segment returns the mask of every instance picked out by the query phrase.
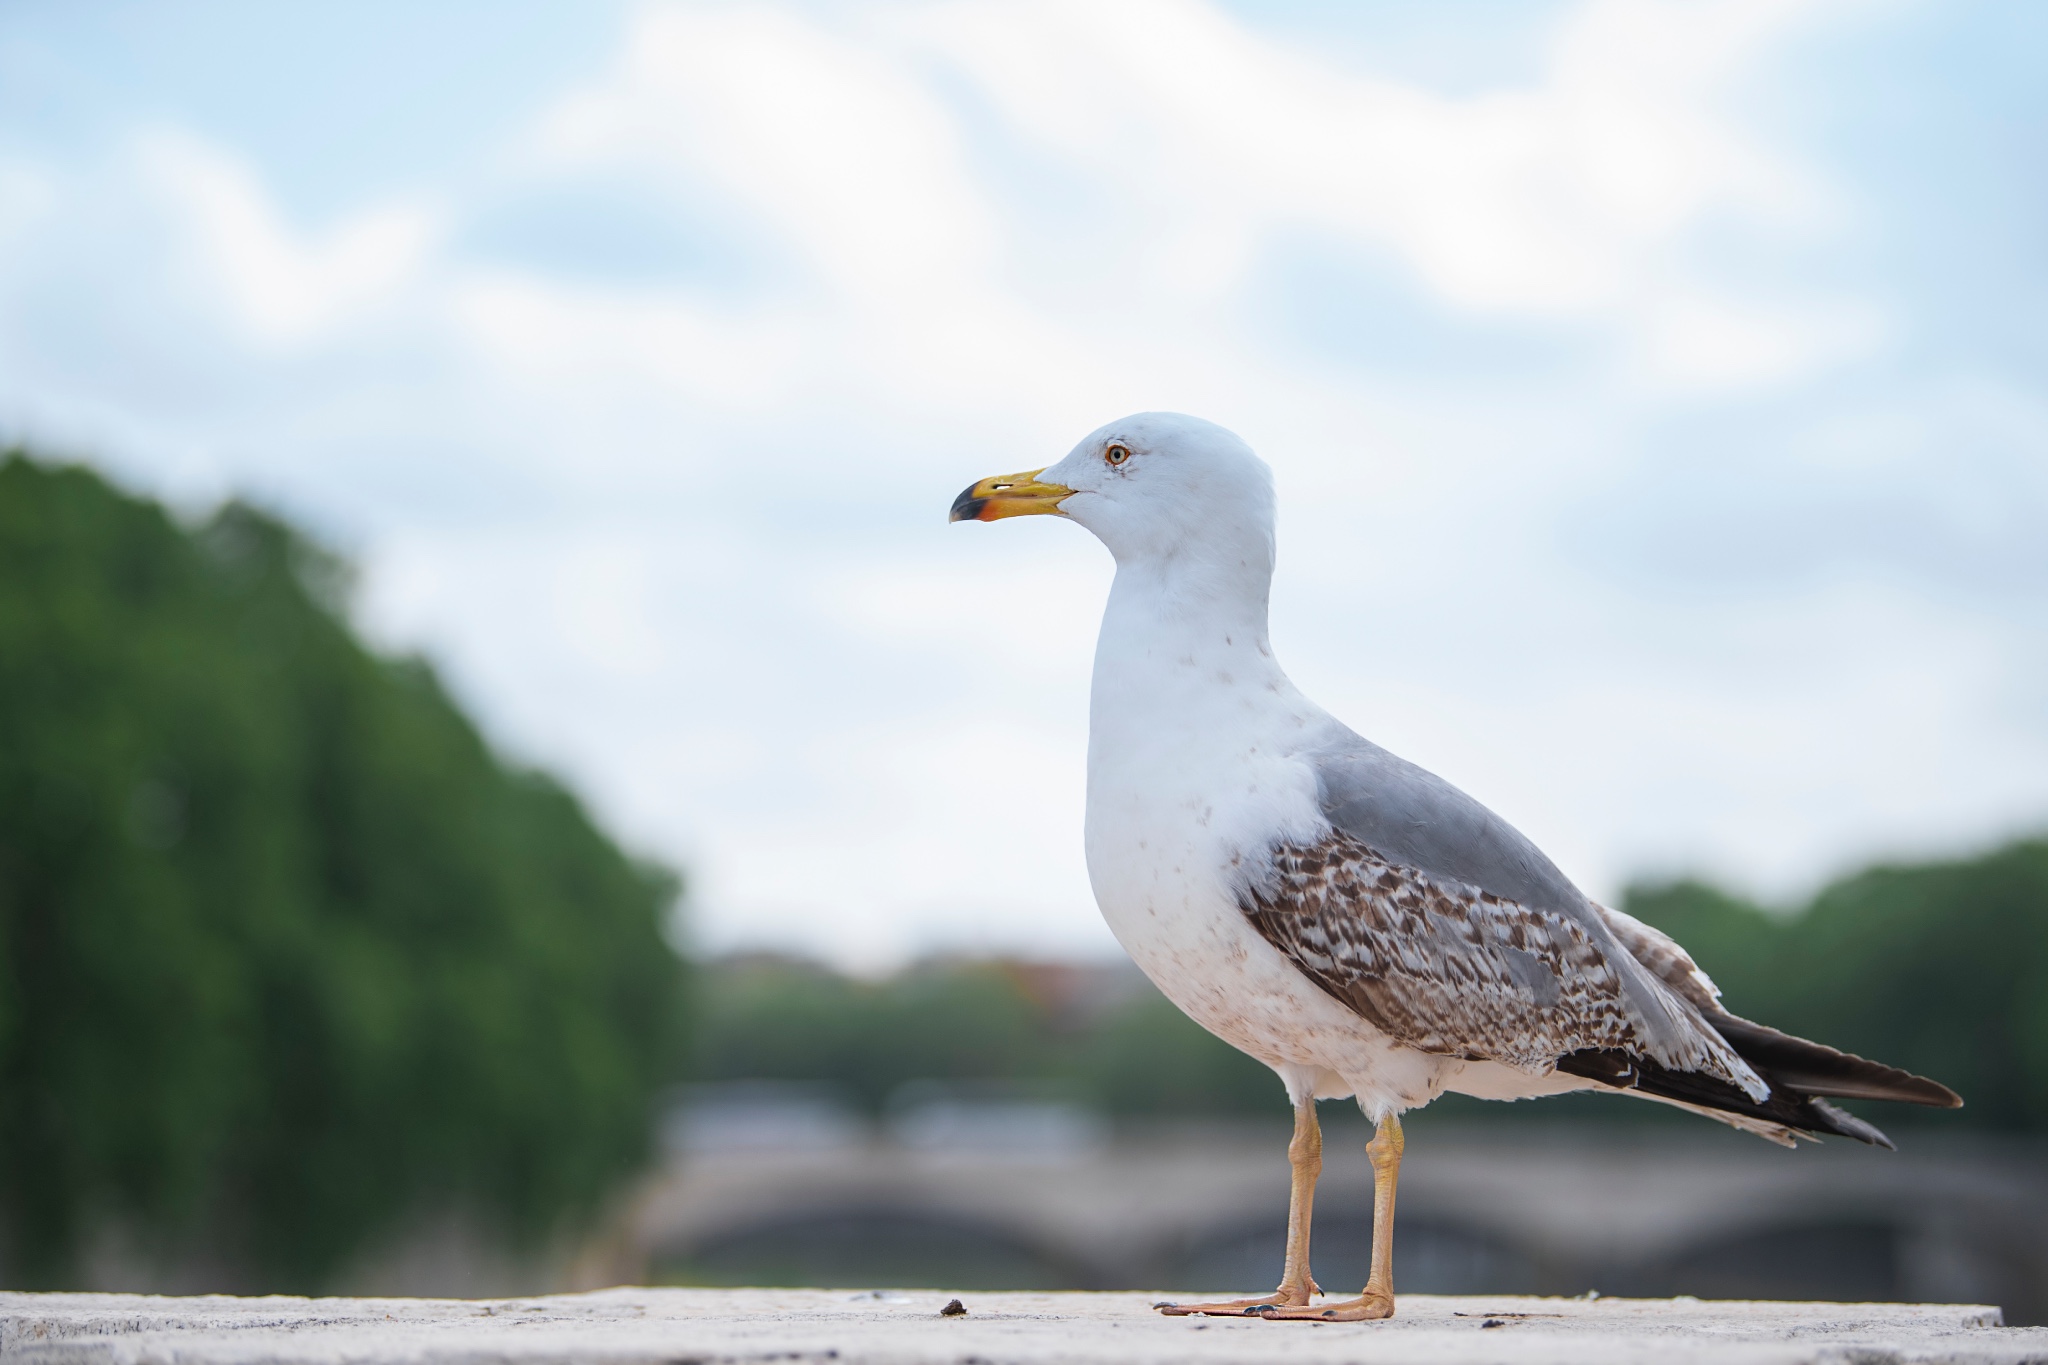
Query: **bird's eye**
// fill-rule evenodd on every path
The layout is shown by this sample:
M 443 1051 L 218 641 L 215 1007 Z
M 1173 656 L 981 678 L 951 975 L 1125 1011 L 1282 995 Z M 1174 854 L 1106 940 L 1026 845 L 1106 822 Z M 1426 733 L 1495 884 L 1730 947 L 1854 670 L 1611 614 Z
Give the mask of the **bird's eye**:
M 1112 466 L 1120 466 L 1129 459 L 1131 453 L 1128 447 L 1120 443 L 1113 443 L 1107 446 L 1104 457 L 1107 463 Z

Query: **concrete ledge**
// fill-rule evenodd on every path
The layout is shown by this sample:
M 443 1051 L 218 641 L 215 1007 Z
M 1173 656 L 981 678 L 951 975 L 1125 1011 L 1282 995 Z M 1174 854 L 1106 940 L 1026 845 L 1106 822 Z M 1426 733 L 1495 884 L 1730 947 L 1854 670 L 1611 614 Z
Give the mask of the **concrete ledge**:
M 772 1360 L 860 1365 L 1086 1365 L 1092 1362 L 1230 1362 L 1234 1365 L 1329 1362 L 1498 1362 L 1598 1365 L 1605 1362 L 1879 1365 L 1884 1362 L 2048 1363 L 2048 1328 L 2002 1328 L 1998 1309 L 1971 1306 L 1403 1296 L 1396 1320 L 1374 1324 L 1302 1324 L 1159 1317 L 1148 1306 L 1161 1295 L 961 1292 L 965 1314 L 941 1316 L 950 1291 L 703 1290 L 636 1288 L 520 1300 L 316 1299 L 0 1293 L 0 1359 L 12 1365 L 422 1365 L 705 1365 Z

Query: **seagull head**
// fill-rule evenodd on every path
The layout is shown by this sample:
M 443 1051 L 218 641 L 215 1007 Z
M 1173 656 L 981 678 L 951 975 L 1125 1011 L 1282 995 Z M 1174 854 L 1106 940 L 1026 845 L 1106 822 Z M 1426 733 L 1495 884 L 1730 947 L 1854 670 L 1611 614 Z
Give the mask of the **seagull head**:
M 990 521 L 1020 515 L 1053 514 L 1079 522 L 1103 542 L 1120 564 L 1178 558 L 1255 557 L 1269 567 L 1272 561 L 1274 504 L 1271 471 L 1239 436 L 1214 423 L 1179 413 L 1149 412 L 1111 422 L 1085 437 L 1062 461 L 1043 469 L 982 479 L 962 492 L 953 504 L 950 520 Z

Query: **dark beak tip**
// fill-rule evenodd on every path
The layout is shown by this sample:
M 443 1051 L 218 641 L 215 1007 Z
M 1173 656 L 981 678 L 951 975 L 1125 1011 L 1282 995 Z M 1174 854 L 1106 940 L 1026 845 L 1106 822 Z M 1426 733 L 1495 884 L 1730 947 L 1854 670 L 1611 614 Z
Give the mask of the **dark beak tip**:
M 977 520 L 986 505 L 987 499 L 975 496 L 974 487 L 971 485 L 956 498 L 950 510 L 949 523 L 967 520 Z

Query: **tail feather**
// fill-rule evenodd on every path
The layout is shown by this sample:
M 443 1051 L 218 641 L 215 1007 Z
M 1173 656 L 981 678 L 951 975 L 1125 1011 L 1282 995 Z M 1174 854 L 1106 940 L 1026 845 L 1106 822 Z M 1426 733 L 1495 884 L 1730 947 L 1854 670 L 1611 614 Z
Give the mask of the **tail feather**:
M 1770 1086 L 1770 1095 L 1759 1101 L 1717 1076 L 1668 1068 L 1618 1049 L 1587 1050 L 1569 1054 L 1557 1063 L 1559 1070 L 1715 1116 L 1727 1116 L 1739 1126 L 1779 1140 L 1771 1129 L 1807 1135 L 1834 1134 L 1890 1149 L 1894 1146 L 1881 1130 L 1822 1097 L 1881 1099 L 1952 1108 L 1963 1103 L 1955 1093 L 1937 1082 L 1718 1012 L 1708 1021 Z

